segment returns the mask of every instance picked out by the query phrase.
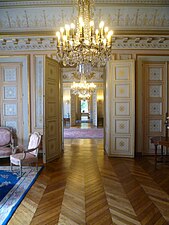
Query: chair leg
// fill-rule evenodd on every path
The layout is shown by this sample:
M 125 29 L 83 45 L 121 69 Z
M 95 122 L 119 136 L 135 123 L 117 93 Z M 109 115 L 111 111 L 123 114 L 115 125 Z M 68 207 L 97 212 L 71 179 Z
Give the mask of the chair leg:
M 10 161 L 10 169 L 12 172 L 12 163 Z
M 36 170 L 38 173 L 38 163 L 36 163 Z
M 20 176 L 22 176 L 22 164 L 20 164 Z

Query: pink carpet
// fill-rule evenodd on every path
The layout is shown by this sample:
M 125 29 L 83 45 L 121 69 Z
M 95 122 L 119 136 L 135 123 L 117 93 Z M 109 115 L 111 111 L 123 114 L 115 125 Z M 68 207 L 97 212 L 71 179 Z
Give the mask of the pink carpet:
M 88 129 L 74 128 L 65 128 L 64 131 L 64 138 L 67 139 L 102 139 L 104 136 L 103 132 L 103 128 L 92 128 Z

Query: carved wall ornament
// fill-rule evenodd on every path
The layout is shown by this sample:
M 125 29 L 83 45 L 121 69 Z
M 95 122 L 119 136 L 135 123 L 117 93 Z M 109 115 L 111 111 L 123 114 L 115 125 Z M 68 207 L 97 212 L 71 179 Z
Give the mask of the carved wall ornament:
M 78 82 L 80 77 L 77 73 L 76 70 L 76 68 L 63 68 L 62 70 L 62 74 L 63 82 L 71 82 L 75 81 Z M 93 68 L 93 70 L 90 76 L 87 76 L 87 81 L 89 80 L 91 82 L 103 82 L 103 68 Z
M 80 80 L 81 76 L 79 73 L 75 72 L 72 73 L 72 74 L 75 80 Z M 91 72 L 90 74 L 86 76 L 88 81 L 89 80 L 90 80 L 95 76 L 95 72 Z

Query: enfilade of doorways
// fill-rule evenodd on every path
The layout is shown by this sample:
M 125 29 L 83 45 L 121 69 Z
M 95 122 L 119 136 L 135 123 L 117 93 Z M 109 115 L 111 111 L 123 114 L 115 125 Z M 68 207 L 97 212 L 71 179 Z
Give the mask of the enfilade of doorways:
M 77 96 L 75 96 L 75 102 L 71 102 L 71 90 L 67 88 L 68 89 L 63 89 L 63 123 L 64 131 L 69 128 L 69 129 L 73 128 L 86 129 L 86 133 L 88 129 L 103 129 L 104 123 L 104 94 L 103 89 L 99 90 L 97 90 L 97 104 L 93 104 L 93 96 L 92 96 L 88 99 L 81 99 Z M 74 108 L 75 112 L 75 123 L 71 125 L 71 118 L 72 108 Z M 89 140 L 92 137 L 88 136 Z

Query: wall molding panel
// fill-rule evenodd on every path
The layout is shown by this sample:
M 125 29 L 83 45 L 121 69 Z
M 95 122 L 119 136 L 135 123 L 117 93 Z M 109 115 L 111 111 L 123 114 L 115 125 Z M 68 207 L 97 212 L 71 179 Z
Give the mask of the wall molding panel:
M 43 89 L 44 71 L 44 57 L 42 56 L 35 56 L 35 81 L 34 79 L 35 83 L 35 128 L 42 129 L 43 129 Z

